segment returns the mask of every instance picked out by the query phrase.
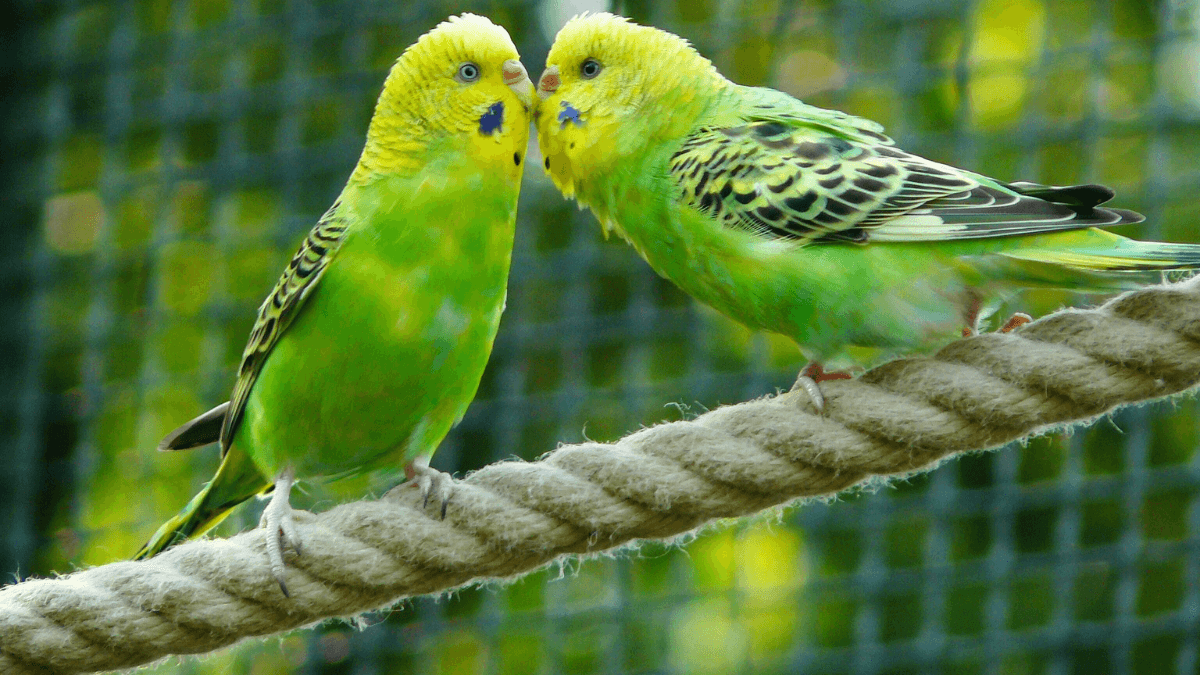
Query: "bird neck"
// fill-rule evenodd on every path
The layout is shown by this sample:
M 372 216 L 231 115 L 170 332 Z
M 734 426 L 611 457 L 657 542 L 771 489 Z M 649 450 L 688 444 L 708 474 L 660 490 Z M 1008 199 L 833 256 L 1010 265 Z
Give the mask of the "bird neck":
M 351 178 L 351 183 L 365 183 L 382 176 L 410 176 L 419 171 L 430 151 L 430 147 L 448 135 L 444 116 L 426 113 L 446 109 L 446 102 L 442 93 L 421 87 L 419 75 L 422 65 L 410 51 L 405 52 L 390 70 L 376 104 L 367 133 L 366 142 L 357 166 Z
M 728 81 L 707 79 L 700 81 L 684 76 L 671 81 L 669 88 L 658 89 L 664 94 L 660 99 L 643 102 L 633 101 L 631 107 L 610 116 L 596 115 L 582 128 L 565 127 L 546 147 L 552 154 L 550 171 L 556 182 L 581 203 L 592 208 L 604 222 L 606 212 L 616 205 L 608 203 L 617 198 L 607 187 L 618 176 L 638 175 L 641 171 L 654 171 L 683 139 L 713 116 L 713 111 L 723 108 Z
M 698 120 L 705 118 L 711 109 L 721 101 L 732 84 L 715 70 L 707 60 L 695 55 L 698 62 L 687 67 L 663 67 L 647 73 L 648 79 L 640 86 L 632 88 L 633 99 L 630 106 L 641 114 L 631 116 L 635 126 L 643 127 L 643 131 L 657 137 L 674 138 L 687 133 L 696 126 Z
M 369 127 L 364 148 L 350 181 L 361 184 L 381 176 L 402 176 L 414 174 L 422 166 L 422 158 L 428 155 L 431 136 L 436 135 L 410 107 L 411 102 L 402 100 L 392 94 L 389 87 L 384 88 Z

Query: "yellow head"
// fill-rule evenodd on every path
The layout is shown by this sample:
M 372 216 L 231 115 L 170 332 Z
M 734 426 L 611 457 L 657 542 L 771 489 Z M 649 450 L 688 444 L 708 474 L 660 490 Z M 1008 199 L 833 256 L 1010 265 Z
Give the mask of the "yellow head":
M 557 34 L 538 86 L 539 104 L 535 115 L 545 167 L 563 194 L 571 197 L 588 178 L 608 172 L 617 162 L 654 144 L 658 138 L 677 138 L 687 131 L 711 99 L 713 94 L 729 84 L 686 40 L 667 32 L 633 23 L 625 18 L 606 13 L 575 16 Z
M 451 18 L 424 34 L 400 56 L 387 77 L 370 124 L 366 145 L 351 182 L 365 182 L 375 176 L 411 173 L 427 163 L 431 153 L 466 152 L 472 159 L 485 165 L 502 164 L 519 176 L 527 144 L 529 117 L 535 91 L 508 32 L 486 18 L 471 14 Z

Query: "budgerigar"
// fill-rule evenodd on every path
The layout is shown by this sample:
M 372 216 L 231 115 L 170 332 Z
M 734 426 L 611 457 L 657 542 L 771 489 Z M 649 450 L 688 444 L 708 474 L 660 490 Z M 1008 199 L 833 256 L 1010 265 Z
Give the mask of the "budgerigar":
M 219 441 L 223 459 L 215 476 L 180 514 L 162 526 L 136 557 L 150 557 L 180 539 L 206 532 L 240 502 L 274 490 L 262 518 L 271 568 L 285 594 L 283 546 L 302 552 L 288 501 L 294 478 L 333 478 L 403 466 L 409 478 L 445 501 L 449 483 L 427 463 L 449 428 L 463 416 L 479 384 L 503 311 L 534 89 L 508 33 L 485 18 L 468 14 L 443 22 L 406 50 L 391 69 L 370 123 L 365 148 L 342 193 L 305 240 L 260 310 L 243 356 L 231 400 L 170 434 L 159 448 L 178 449 Z
M 848 362 L 847 347 L 878 356 L 928 348 L 975 324 L 996 300 L 1024 286 L 1054 286 L 1089 291 L 1117 290 L 1153 271 L 1200 268 L 1200 246 L 1133 241 L 1098 228 L 1142 221 L 1138 213 L 1101 207 L 1114 193 L 1099 185 L 1052 187 L 1025 182 L 1007 183 L 925 159 L 898 149 L 877 123 L 814 107 L 773 89 L 739 86 L 726 79 L 682 38 L 605 13 L 572 18 L 557 34 L 538 86 L 540 101 L 535 116 L 545 168 L 560 191 L 592 210 L 606 231 L 617 231 L 660 273 L 692 296 L 747 325 L 791 336 L 811 360 Z

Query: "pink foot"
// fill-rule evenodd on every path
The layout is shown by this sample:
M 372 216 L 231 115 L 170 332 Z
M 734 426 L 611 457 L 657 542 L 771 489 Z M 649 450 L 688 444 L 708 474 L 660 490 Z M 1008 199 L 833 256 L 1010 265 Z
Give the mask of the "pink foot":
M 997 332 L 1000 333 L 1009 333 L 1018 328 L 1033 321 L 1032 320 L 1031 316 L 1024 313 L 1018 312 L 1013 314 L 1010 318 Z

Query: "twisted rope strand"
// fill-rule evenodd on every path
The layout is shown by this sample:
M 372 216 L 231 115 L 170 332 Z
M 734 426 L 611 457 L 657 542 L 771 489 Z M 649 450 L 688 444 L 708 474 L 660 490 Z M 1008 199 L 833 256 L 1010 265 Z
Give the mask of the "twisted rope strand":
M 714 519 L 740 516 L 803 498 L 832 494 L 871 478 L 928 469 L 952 454 L 995 447 L 1060 425 L 1092 419 L 1118 406 L 1179 393 L 1200 382 L 1200 283 L 1193 281 L 1127 293 L 1094 310 L 1063 310 L 1009 334 L 986 334 L 954 342 L 931 358 L 900 359 L 875 368 L 857 379 L 823 383 L 827 415 L 816 416 L 803 393 L 789 393 L 716 409 L 697 418 L 643 429 L 611 444 L 590 443 L 562 446 L 538 461 L 493 463 L 458 482 L 444 522 L 434 504 L 424 510 L 413 490 L 398 488 L 379 500 L 345 504 L 318 515 L 296 513 L 305 545 L 303 556 L 287 555 L 290 598 L 284 598 L 270 574 L 260 532 L 185 543 L 147 561 L 113 563 L 54 579 L 30 580 L 0 589 L 0 673 L 12 674 L 97 672 L 145 664 L 172 654 L 205 653 L 243 640 L 392 604 L 403 598 L 447 590 L 484 579 L 507 579 L 534 571 L 565 555 L 601 552 L 638 539 L 666 539 L 682 535 Z

